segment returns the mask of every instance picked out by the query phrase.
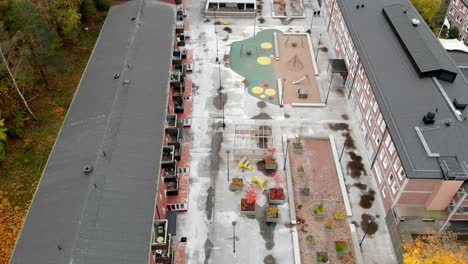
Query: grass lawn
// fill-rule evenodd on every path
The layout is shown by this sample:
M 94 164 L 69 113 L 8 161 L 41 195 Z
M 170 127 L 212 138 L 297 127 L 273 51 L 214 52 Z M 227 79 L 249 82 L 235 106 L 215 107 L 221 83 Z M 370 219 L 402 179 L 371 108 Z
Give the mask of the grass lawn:
M 68 108 L 93 48 L 105 18 L 105 14 L 101 14 L 93 21 L 79 26 L 83 28 L 88 27 L 89 31 L 81 33 L 81 37 L 78 44 L 64 46 L 66 64 L 64 72 L 53 76 L 48 75 L 49 86 L 41 88 L 40 95 L 29 103 L 37 118 L 35 122 L 30 119 L 24 127 L 24 138 L 8 138 L 6 150 L 6 160 L 0 163 L 0 263 L 8 263 L 17 236 L 21 228 L 22 222 L 27 211 L 48 158 Z

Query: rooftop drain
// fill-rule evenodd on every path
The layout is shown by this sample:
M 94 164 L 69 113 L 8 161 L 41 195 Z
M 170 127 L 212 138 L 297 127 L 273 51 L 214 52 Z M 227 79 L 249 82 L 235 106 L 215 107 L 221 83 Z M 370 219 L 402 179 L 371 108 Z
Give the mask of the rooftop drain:
M 83 167 L 83 170 L 84 174 L 89 175 L 92 171 L 93 169 L 91 165 L 87 165 Z

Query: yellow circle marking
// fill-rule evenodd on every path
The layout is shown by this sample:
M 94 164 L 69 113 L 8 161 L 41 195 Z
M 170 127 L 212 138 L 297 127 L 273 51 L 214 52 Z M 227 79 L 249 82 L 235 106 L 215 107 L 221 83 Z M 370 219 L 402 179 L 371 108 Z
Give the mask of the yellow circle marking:
M 262 43 L 260 46 L 262 46 L 260 47 L 264 49 L 268 49 L 272 48 L 272 44 L 267 42 Z
M 257 86 L 252 88 L 252 92 L 255 94 L 259 94 L 263 93 L 264 89 L 261 87 Z
M 276 91 L 273 89 L 266 89 L 264 93 L 269 96 L 272 96 L 276 94 Z
M 261 96 L 260 94 L 260 98 L 264 99 L 266 96 L 262 94 Z
M 271 59 L 267 57 L 263 56 L 257 58 L 257 62 L 262 65 L 267 65 L 271 63 Z

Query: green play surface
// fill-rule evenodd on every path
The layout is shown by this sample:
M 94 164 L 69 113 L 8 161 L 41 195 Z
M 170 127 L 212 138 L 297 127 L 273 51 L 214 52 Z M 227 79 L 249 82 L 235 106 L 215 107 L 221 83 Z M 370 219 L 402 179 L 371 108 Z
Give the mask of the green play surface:
M 274 74 L 274 68 L 273 64 L 274 56 L 274 45 L 273 36 L 275 32 L 280 33 L 282 31 L 269 29 L 257 33 L 255 37 L 249 38 L 242 41 L 233 42 L 231 45 L 230 54 L 230 64 L 232 69 L 237 73 L 241 75 L 248 80 L 249 85 L 247 88 L 247 92 L 251 95 L 259 99 L 272 104 L 279 105 L 279 99 L 277 83 Z

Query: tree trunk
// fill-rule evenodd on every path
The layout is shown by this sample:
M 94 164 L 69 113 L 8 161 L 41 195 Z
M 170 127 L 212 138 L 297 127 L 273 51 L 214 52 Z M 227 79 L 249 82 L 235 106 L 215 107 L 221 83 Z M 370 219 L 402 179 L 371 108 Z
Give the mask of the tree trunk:
M 29 113 L 30 113 L 34 120 L 36 120 L 36 118 L 34 114 L 30 108 L 28 104 L 20 90 L 21 89 L 19 89 L 14 76 L 11 71 L 3 53 L 3 51 L 1 47 L 0 48 L 0 54 L 2 58 L 4 64 L 7 69 L 8 72 L 11 77 L 12 80 L 16 90 L 18 93 Z

